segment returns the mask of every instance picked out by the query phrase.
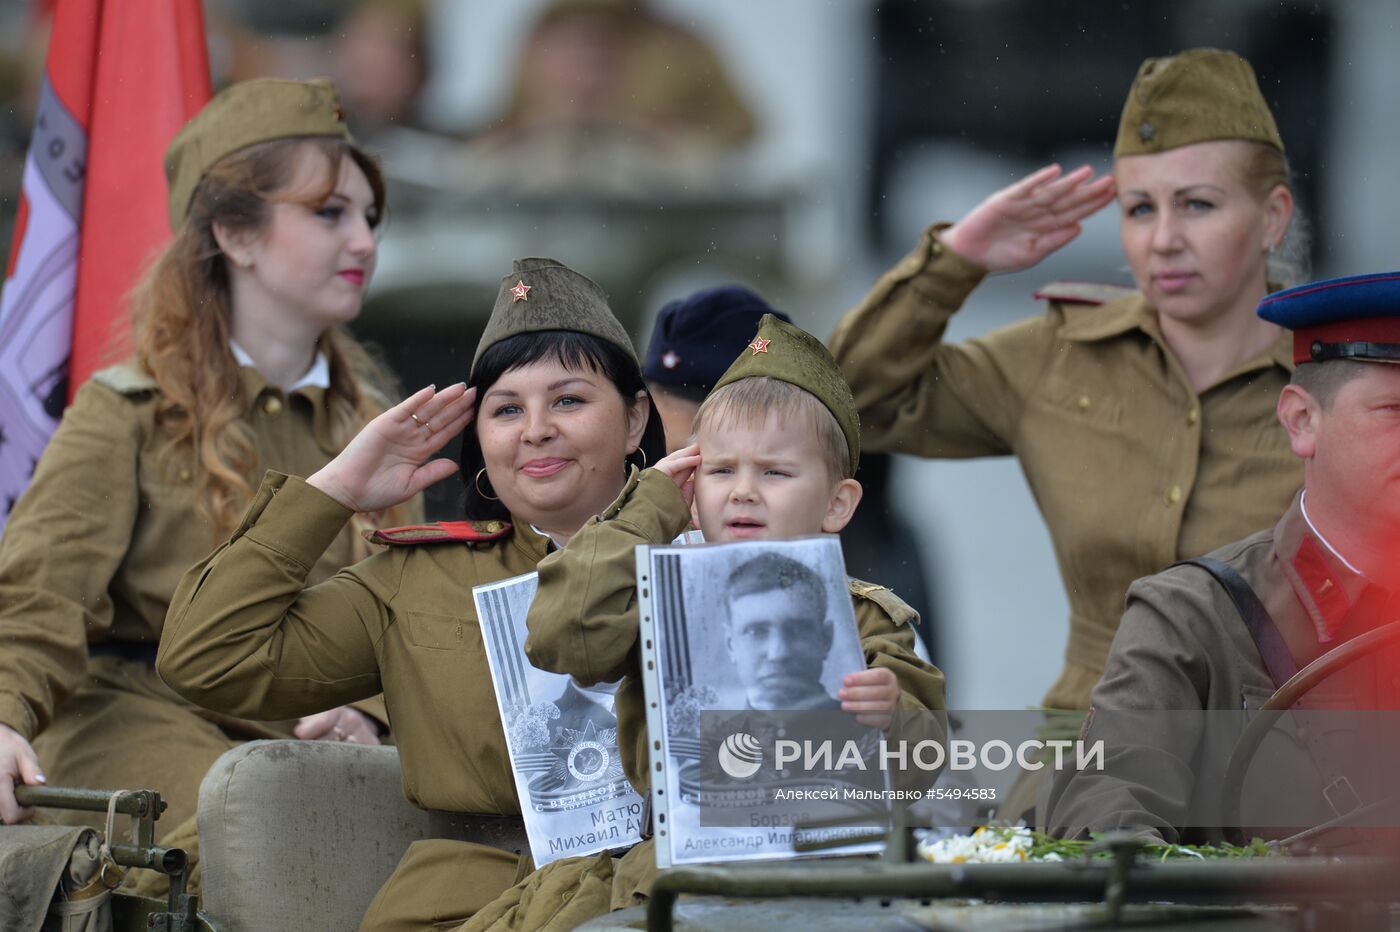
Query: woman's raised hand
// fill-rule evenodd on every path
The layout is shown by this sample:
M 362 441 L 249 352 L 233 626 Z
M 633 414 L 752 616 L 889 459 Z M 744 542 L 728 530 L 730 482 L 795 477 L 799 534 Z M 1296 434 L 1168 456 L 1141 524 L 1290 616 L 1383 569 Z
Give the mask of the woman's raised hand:
M 429 459 L 469 423 L 475 411 L 476 390 L 459 383 L 439 391 L 430 385 L 370 421 L 333 460 L 306 481 L 356 512 L 380 511 L 406 501 L 429 486 L 453 474 L 459 466 L 450 459 Z
M 1116 195 L 1112 175 L 1093 178 L 1093 168 L 1085 165 L 1065 175 L 1059 164 L 1052 164 L 991 195 L 941 235 L 942 242 L 956 254 L 995 273 L 1028 268 L 1071 241 L 1081 230 L 1079 222 L 1106 206 Z

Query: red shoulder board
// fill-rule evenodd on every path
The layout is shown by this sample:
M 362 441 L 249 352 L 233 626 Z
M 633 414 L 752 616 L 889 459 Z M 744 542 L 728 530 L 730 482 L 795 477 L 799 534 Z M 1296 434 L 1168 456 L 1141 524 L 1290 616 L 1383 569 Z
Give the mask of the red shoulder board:
M 1077 304 L 1099 305 L 1134 294 L 1136 289 L 1125 286 L 1103 283 L 1072 281 L 1057 281 L 1049 284 L 1036 291 L 1033 296 L 1035 299 Z
M 365 532 L 364 536 L 369 542 L 386 545 L 407 545 L 454 542 L 478 542 L 496 540 L 508 535 L 512 527 L 510 523 L 497 520 L 479 521 L 454 521 L 398 527 Z

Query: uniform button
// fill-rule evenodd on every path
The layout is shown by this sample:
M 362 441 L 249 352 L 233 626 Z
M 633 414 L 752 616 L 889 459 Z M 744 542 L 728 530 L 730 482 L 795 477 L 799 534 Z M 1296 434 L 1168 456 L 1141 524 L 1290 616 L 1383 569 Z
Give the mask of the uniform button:
M 1082 410 L 1086 410 L 1090 407 L 1091 399 L 1086 395 L 1082 395 L 1078 398 L 1077 403 L 1078 407 Z
M 1197 424 L 1199 420 L 1199 410 L 1195 408 L 1191 408 L 1188 412 L 1187 419 L 1188 425 L 1193 426 Z
M 283 409 L 283 402 L 275 395 L 267 395 L 262 402 L 262 410 L 265 416 L 271 418 L 275 418 L 279 416 Z
M 190 481 L 192 474 L 188 468 L 181 468 L 178 473 L 178 477 L 180 481 L 185 482 Z
M 1169 504 L 1178 504 L 1182 498 L 1182 489 L 1178 485 L 1173 485 L 1167 490 L 1166 497 Z

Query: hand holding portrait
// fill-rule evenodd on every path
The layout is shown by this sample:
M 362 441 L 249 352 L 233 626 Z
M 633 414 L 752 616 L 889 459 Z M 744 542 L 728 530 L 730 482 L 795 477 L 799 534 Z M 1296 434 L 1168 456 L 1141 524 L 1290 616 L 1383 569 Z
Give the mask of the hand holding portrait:
M 841 710 L 854 714 L 860 724 L 885 730 L 890 727 L 900 694 L 900 687 L 893 671 L 885 667 L 875 667 L 846 675 L 837 695 L 841 702 Z

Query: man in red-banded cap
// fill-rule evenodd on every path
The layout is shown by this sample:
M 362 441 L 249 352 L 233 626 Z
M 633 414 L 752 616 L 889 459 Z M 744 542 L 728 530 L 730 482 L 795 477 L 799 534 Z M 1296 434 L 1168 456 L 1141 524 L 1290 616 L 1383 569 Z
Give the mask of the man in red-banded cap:
M 1089 736 L 1112 730 L 1106 721 L 1125 714 L 1161 710 L 1256 710 L 1305 667 L 1342 645 L 1400 619 L 1400 273 L 1383 273 L 1311 283 L 1275 293 L 1260 302 L 1259 316 L 1293 331 L 1295 372 L 1277 401 L 1277 414 L 1304 469 L 1304 487 L 1275 527 L 1133 583 L 1103 678 L 1093 692 Z M 1221 813 L 1220 770 L 1208 773 L 1201 730 L 1164 727 L 1150 738 L 1140 736 L 1110 751 L 1110 759 L 1152 776 L 1147 786 L 1108 775 L 1078 775 L 1061 781 L 1051 805 L 1052 825 L 1068 832 L 1117 828 L 1147 829 L 1170 841 L 1223 838 L 1222 827 L 1202 821 L 1202 813 Z M 1339 748 L 1318 730 L 1299 727 L 1294 735 L 1297 766 L 1273 766 L 1272 775 L 1288 779 L 1299 826 L 1341 818 L 1376 800 L 1365 784 L 1387 772 L 1377 764 L 1349 769 L 1343 761 L 1356 744 Z M 1295 710 L 1400 710 L 1400 639 L 1378 641 L 1378 647 L 1303 692 L 1290 683 Z

